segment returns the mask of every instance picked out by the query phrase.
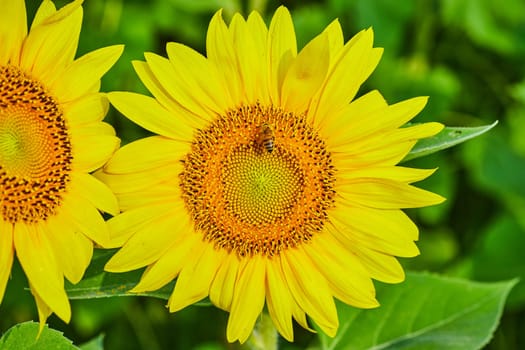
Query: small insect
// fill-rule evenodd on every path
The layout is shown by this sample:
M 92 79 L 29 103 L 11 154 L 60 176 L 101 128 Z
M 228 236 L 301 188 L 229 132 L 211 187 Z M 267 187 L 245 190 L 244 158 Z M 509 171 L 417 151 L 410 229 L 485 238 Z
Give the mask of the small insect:
M 267 123 L 263 123 L 259 129 L 258 136 L 257 140 L 258 144 L 264 146 L 264 147 L 269 154 L 273 151 L 275 144 L 275 135 L 273 130 L 271 126 Z

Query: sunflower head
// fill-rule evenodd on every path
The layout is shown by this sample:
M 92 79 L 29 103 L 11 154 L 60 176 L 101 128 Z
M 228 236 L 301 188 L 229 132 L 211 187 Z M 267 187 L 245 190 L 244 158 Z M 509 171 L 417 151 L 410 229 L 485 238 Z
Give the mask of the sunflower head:
M 360 32 L 345 44 L 339 24 L 336 20 L 298 52 L 291 17 L 285 7 L 279 7 L 268 28 L 256 11 L 246 19 L 237 14 L 227 26 L 219 11 L 212 19 L 207 33 L 206 57 L 181 44 L 167 44 L 168 59 L 146 52 L 146 62 L 134 62 L 135 70 L 154 97 L 125 92 L 109 93 L 110 100 L 122 114 L 158 135 L 136 141 L 121 148 L 97 175 L 116 192 L 123 213 L 109 221 L 113 247 L 123 246 L 105 266 L 108 271 L 120 272 L 148 266 L 134 292 L 154 291 L 177 277 L 177 282 L 168 303 L 170 311 L 176 311 L 205 297 L 217 306 L 230 312 L 227 333 L 228 341 L 245 341 L 265 304 L 279 332 L 288 340 L 293 340 L 292 319 L 310 330 L 306 315 L 326 333 L 333 336 L 339 324 L 333 297 L 356 307 L 369 308 L 377 306 L 372 279 L 393 283 L 404 280 L 403 270 L 394 256 L 413 256 L 417 254 L 417 228 L 400 209 L 436 204 L 444 200 L 439 196 L 410 185 L 434 172 L 397 166 L 418 140 L 435 134 L 443 128 L 438 122 L 402 127 L 424 108 L 426 98 L 420 97 L 389 106 L 376 90 L 355 99 L 357 91 L 379 62 L 382 50 L 373 46 L 373 33 L 371 29 Z
M 114 214 L 118 212 L 116 200 L 109 188 L 88 173 L 104 164 L 120 143 L 112 127 L 102 122 L 108 107 L 108 101 L 99 92 L 100 78 L 114 63 L 123 51 L 121 46 L 110 47 L 92 52 L 74 60 L 82 19 L 82 1 L 74 1 L 57 11 L 52 1 L 42 1 L 28 33 L 24 0 L 3 1 L 0 17 L 0 148 L 0 302 L 3 296 L 15 253 L 26 274 L 37 305 L 42 327 L 50 312 L 54 312 L 66 322 L 70 320 L 70 306 L 63 285 L 64 276 L 74 284 L 80 280 L 91 258 L 94 241 L 101 245 L 108 244 L 108 229 L 98 209 Z

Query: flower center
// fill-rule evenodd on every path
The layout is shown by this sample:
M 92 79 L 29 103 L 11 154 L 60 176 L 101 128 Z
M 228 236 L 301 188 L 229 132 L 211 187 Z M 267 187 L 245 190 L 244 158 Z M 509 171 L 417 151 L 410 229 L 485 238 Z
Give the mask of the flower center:
M 304 115 L 297 116 L 274 107 L 266 107 L 256 104 L 230 111 L 217 119 L 206 129 L 198 131 L 194 139 L 191 151 L 184 159 L 184 169 L 180 176 L 183 197 L 197 229 L 203 233 L 206 240 L 214 243 L 216 247 L 233 251 L 240 256 L 259 254 L 270 256 L 277 255 L 284 249 L 297 246 L 310 240 L 315 233 L 321 231 L 327 218 L 327 210 L 333 206 L 334 198 L 335 170 L 324 142 L 306 121 Z
M 30 223 L 42 220 L 53 214 L 59 205 L 66 187 L 71 169 L 72 151 L 65 120 L 57 103 L 40 83 L 32 79 L 13 66 L 0 66 L 0 214 L 4 220 L 13 224 L 20 221 Z

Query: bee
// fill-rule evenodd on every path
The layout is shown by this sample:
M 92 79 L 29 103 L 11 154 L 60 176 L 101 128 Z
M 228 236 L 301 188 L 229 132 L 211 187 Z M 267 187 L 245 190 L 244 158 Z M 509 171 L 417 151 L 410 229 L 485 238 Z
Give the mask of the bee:
M 257 140 L 258 144 L 264 146 L 264 147 L 269 154 L 273 151 L 275 144 L 275 135 L 273 130 L 271 126 L 267 123 L 263 123 L 259 129 L 258 133 L 258 137 Z

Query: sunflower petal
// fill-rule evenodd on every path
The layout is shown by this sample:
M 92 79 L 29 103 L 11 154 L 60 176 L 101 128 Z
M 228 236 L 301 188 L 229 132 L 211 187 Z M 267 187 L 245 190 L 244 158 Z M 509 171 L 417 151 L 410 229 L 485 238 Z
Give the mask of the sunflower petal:
M 164 286 L 176 277 L 180 272 L 190 257 L 190 254 L 194 254 L 195 245 L 200 243 L 198 235 L 192 235 L 183 238 L 182 241 L 174 243 L 157 261 L 147 267 L 139 282 L 130 292 L 139 293 L 156 290 Z
M 70 305 L 64 289 L 62 272 L 56 262 L 54 253 L 45 233 L 38 228 L 21 223 L 17 223 L 14 234 L 14 242 L 18 258 L 27 277 L 34 291 L 39 295 L 44 303 L 65 322 L 69 322 L 71 315 Z
M 325 78 L 328 69 L 330 57 L 328 37 L 326 33 L 322 33 L 307 44 L 300 52 L 291 64 L 283 82 L 281 94 L 281 104 L 286 110 L 301 113 L 307 109 L 310 100 L 319 89 Z
M 106 271 L 115 272 L 122 272 L 137 269 L 157 261 L 170 247 L 173 243 L 179 240 L 179 235 L 192 231 L 192 225 L 184 213 L 182 206 L 174 208 L 169 214 L 160 217 L 150 224 L 139 228 L 126 242 L 122 248 L 109 260 L 105 267 Z
M 175 162 L 179 162 L 189 150 L 189 144 L 180 142 L 161 136 L 152 136 L 135 141 L 124 146 L 117 151 L 104 167 L 106 172 L 114 174 L 119 174 L 130 173 L 152 169 Z
M 2 11 L 0 23 L 0 43 L 2 43 L 2 47 L 0 51 L 0 66 L 5 66 L 9 61 L 13 64 L 18 64 L 19 56 L 22 43 L 27 34 L 27 27 L 25 1 L 23 0 L 9 0 L 7 1 L 2 1 Z
M 348 198 L 349 202 L 360 204 L 370 208 L 387 209 L 414 208 L 440 204 L 445 200 L 443 197 L 433 193 L 410 185 L 387 179 L 365 179 L 353 182 L 351 186 L 346 186 L 344 195 Z
M 298 304 L 316 323 L 326 334 L 332 337 L 335 335 L 339 324 L 336 310 L 331 291 L 326 280 L 303 250 L 299 249 L 289 249 L 281 254 L 281 261 L 286 282 L 294 298 Z
M 171 113 L 160 105 L 156 100 L 150 97 L 135 93 L 125 92 L 112 92 L 107 95 L 113 106 L 128 118 L 137 124 L 154 133 L 162 135 L 180 141 L 190 141 L 192 136 L 193 130 L 188 126 L 183 123 L 178 122 L 177 118 Z
M 234 292 L 235 290 L 237 276 L 240 266 L 240 262 L 236 254 L 229 253 L 224 257 L 218 269 L 210 287 L 209 297 L 213 304 L 224 310 L 230 310 Z
M 331 286 L 335 297 L 350 305 L 362 308 L 373 308 L 379 305 L 375 298 L 375 289 L 367 271 L 356 257 L 341 246 L 342 245 L 329 235 L 315 239 L 311 244 L 305 246 L 304 250 L 325 277 Z
M 77 195 L 86 199 L 96 208 L 102 211 L 110 214 L 114 216 L 119 213 L 119 209 L 117 199 L 110 189 L 103 183 L 91 175 L 83 173 L 72 173 L 72 182 L 74 185 L 71 190 Z
M 61 9 L 50 16 L 42 19 L 37 25 L 32 27 L 23 45 L 20 60 L 20 67 L 28 72 L 41 81 L 45 81 L 47 86 L 52 86 L 54 81 L 73 60 L 77 49 L 83 14 L 81 5 L 81 1 L 75 1 L 65 6 Z M 47 9 L 41 13 L 50 11 Z
M 179 275 L 173 292 L 168 301 L 169 308 L 170 312 L 175 312 L 204 298 L 208 295 L 209 289 L 215 275 L 220 262 L 221 254 L 217 254 L 212 244 L 200 244 L 200 247 L 195 249 L 183 267 Z
M 205 104 L 207 108 L 218 114 L 222 114 L 234 105 L 225 87 L 216 70 L 204 56 L 187 46 L 180 44 L 171 42 L 167 44 L 166 49 L 170 62 L 178 78 L 176 82 L 182 85 L 182 90 L 193 92 L 200 97 L 199 103 Z M 187 68 L 190 66 L 194 67 L 189 75 Z
M 83 234 L 74 229 L 75 225 L 61 217 L 60 220 L 49 219 L 48 226 L 47 237 L 50 243 L 59 267 L 63 272 L 66 278 L 74 284 L 79 282 L 88 266 L 92 256 L 93 250 L 93 242 Z
M 256 319 L 260 314 L 263 308 L 265 299 L 265 289 L 260 287 L 265 283 L 266 270 L 264 258 L 258 255 L 255 255 L 249 259 L 242 260 L 237 279 L 227 326 L 227 338 L 230 343 L 238 339 L 241 344 L 244 343 L 251 333 L 255 324 Z
M 112 218 L 107 222 L 110 233 L 110 241 L 106 247 L 111 248 L 121 247 L 133 234 L 143 227 L 149 224 L 160 217 L 165 215 L 172 210 L 172 203 L 161 203 L 159 204 L 154 204 L 146 206 L 143 206 L 126 211 Z
M 221 77 L 224 85 L 227 86 L 227 90 L 230 95 L 235 107 L 240 105 L 244 99 L 241 87 L 241 79 L 234 49 L 232 36 L 222 18 L 222 10 L 218 10 L 214 15 L 210 22 L 206 39 L 206 49 L 208 58 L 211 64 L 215 66 L 218 72 L 222 73 Z
M 61 101 L 65 102 L 74 100 L 88 93 L 94 84 L 96 84 L 101 78 L 115 63 L 121 55 L 124 49 L 124 45 L 116 45 L 98 49 L 90 52 L 77 59 L 65 69 L 59 77 L 51 87 L 53 91 Z
M 290 13 L 284 6 L 280 6 L 276 11 L 271 21 L 268 36 L 268 50 L 269 82 L 270 94 L 272 102 L 276 105 L 280 103 L 281 89 L 285 76 L 297 54 L 297 46 L 294 28 Z
M 372 53 L 373 37 L 373 31 L 370 29 L 356 35 L 356 40 L 348 42 L 337 63 L 336 61 L 333 67 L 320 94 L 318 101 L 309 112 L 309 117 L 313 120 L 321 119 L 324 116 L 333 114 L 342 109 L 353 99 L 361 85 L 368 77 L 371 72 L 371 65 L 373 69 L 378 62 L 372 63 L 372 58 L 376 58 L 377 54 Z
M 97 93 L 88 94 L 74 101 L 63 104 L 64 113 L 70 125 L 77 127 L 84 125 L 102 121 L 109 109 L 109 102 L 103 94 L 97 92 Z
M 276 327 L 281 335 L 290 342 L 293 342 L 293 327 L 292 320 L 293 306 L 294 302 L 285 282 L 281 266 L 276 259 L 267 259 L 266 276 L 266 294 L 268 311 Z
M 69 217 L 76 226 L 76 230 L 82 233 L 103 247 L 107 246 L 109 243 L 109 233 L 107 225 L 99 211 L 85 198 L 77 196 L 68 196 L 62 204 L 61 210 Z
M 11 273 L 11 269 L 13 261 L 14 252 L 13 239 L 13 225 L 7 222 L 0 218 L 0 302 L 1 304 L 4 295 L 7 282 L 9 277 Z

